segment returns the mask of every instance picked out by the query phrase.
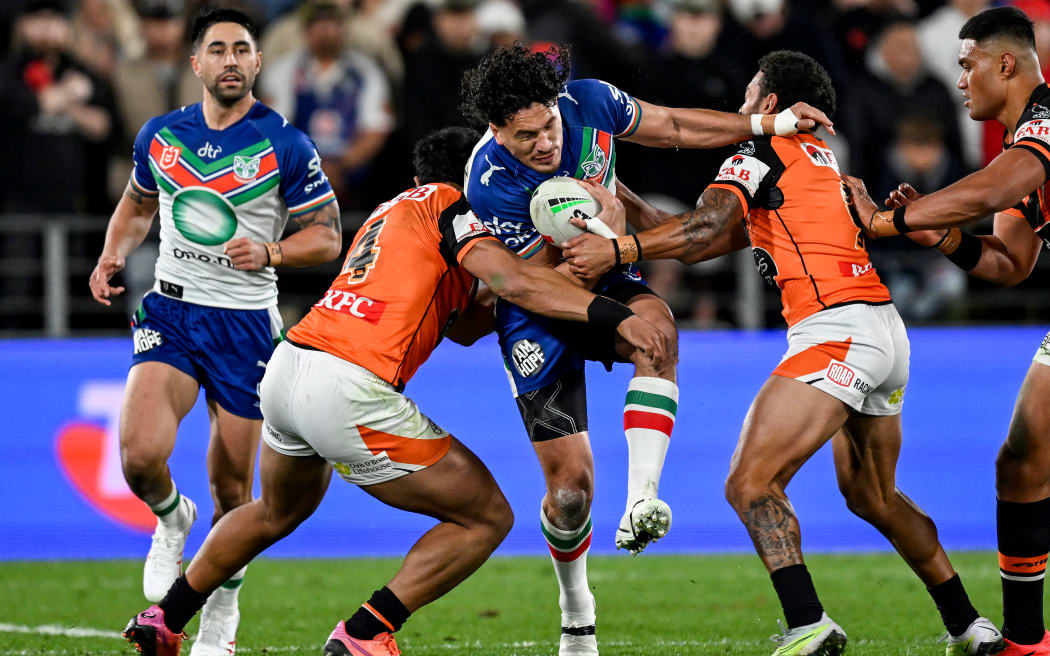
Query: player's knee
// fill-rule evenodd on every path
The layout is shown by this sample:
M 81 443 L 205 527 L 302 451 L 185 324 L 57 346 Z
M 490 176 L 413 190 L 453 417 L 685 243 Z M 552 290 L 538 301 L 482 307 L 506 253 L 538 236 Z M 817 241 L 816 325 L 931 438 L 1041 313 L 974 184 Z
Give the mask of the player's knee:
M 594 492 L 588 476 L 586 481 L 579 479 L 575 485 L 565 484 L 553 487 L 548 494 L 548 503 L 552 505 L 566 526 L 575 527 L 585 522 Z
M 729 504 L 738 512 L 742 512 L 750 508 L 752 502 L 771 493 L 771 482 L 764 477 L 759 476 L 754 472 L 734 467 L 727 477 L 725 484 L 725 497 Z
M 121 461 L 122 469 L 125 479 L 132 491 L 138 493 L 141 488 L 149 486 L 152 482 L 165 478 L 164 473 L 167 462 L 149 449 L 124 448 L 121 452 Z
M 847 508 L 855 515 L 876 526 L 884 524 L 892 512 L 890 500 L 884 498 L 874 490 L 864 488 L 860 486 L 840 485 L 840 490 L 843 495 Z
M 216 513 L 216 518 L 252 500 L 251 482 L 234 479 L 224 479 L 219 481 L 213 481 L 211 485 L 211 491 Z
M 1013 448 L 1008 441 L 999 451 L 996 461 L 996 488 L 999 495 L 1012 496 L 1016 494 L 1024 494 L 1030 489 L 1046 485 L 1050 477 L 1050 471 L 1035 462 L 1036 459 L 1029 457 Z
M 492 549 L 498 546 L 509 533 L 514 523 L 514 514 L 508 502 L 502 494 L 497 494 L 491 496 L 483 517 L 483 524 L 492 543 Z

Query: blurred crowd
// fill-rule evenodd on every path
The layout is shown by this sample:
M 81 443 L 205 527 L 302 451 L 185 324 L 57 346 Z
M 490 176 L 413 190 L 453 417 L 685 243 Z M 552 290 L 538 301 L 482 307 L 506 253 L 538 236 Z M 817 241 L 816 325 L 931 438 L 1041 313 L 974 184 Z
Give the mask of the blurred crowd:
M 468 122 L 459 108 L 459 79 L 487 50 L 521 40 L 538 47 L 566 43 L 573 47 L 573 77 L 599 77 L 650 103 L 736 111 L 761 54 L 778 49 L 796 49 L 811 55 L 828 69 L 838 94 L 834 148 L 848 172 L 863 177 L 877 199 L 904 179 L 923 191 L 940 188 L 990 160 L 1001 148 L 1002 128 L 968 120 L 957 88 L 958 29 L 971 16 L 993 4 L 985 0 L 388 0 L 226 0 L 220 4 L 249 12 L 262 27 L 263 70 L 255 93 L 314 139 L 343 210 L 365 212 L 411 183 L 409 152 L 413 141 L 435 128 Z M 201 99 L 201 86 L 189 69 L 186 27 L 202 0 L 7 0 L 0 4 L 0 149 L 0 214 L 109 214 L 127 182 L 132 141 L 147 118 Z M 719 151 L 656 151 L 622 143 L 617 167 L 619 179 L 655 204 L 676 212 L 691 206 L 726 154 Z M 918 267 L 895 251 L 877 261 L 906 317 L 922 320 L 944 314 L 967 287 L 961 272 L 933 257 Z M 648 277 L 688 325 L 712 326 L 728 319 L 717 289 L 732 284 L 732 268 L 717 263 L 699 268 L 652 266 Z M 1041 60 L 1050 63 L 1050 0 L 1010 0 L 1035 20 Z M 0 257 L 34 247 L 0 231 Z

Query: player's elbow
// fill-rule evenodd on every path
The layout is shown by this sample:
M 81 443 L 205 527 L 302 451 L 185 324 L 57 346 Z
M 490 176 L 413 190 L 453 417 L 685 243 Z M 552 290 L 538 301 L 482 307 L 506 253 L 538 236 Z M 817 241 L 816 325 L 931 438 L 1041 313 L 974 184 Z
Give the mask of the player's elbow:
M 340 256 L 342 249 L 342 235 L 337 231 L 333 229 L 329 229 L 321 233 L 324 235 L 318 245 L 318 256 L 321 263 L 332 261 L 336 259 Z

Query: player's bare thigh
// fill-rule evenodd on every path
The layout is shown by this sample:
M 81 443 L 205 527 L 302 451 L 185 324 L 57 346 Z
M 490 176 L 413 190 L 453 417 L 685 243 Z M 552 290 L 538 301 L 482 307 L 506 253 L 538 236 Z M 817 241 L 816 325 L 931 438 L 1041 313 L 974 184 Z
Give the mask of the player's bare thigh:
M 639 316 L 643 318 L 669 337 L 675 349 L 672 357 L 668 358 L 668 364 L 661 369 L 655 369 L 643 357 L 635 357 L 634 349 L 618 336 L 616 342 L 616 351 L 623 357 L 629 358 L 635 364 L 637 376 L 654 376 L 676 381 L 676 375 L 678 335 L 677 327 L 671 312 L 665 301 L 658 296 L 651 294 L 639 294 L 628 300 L 626 304 Z
M 731 462 L 726 494 L 735 508 L 738 504 L 733 497 L 744 503 L 750 498 L 773 489 L 780 495 L 799 468 L 844 425 L 849 415 L 849 409 L 844 403 L 820 390 L 799 381 L 772 374 L 759 391 L 746 416 L 738 443 Z
M 594 488 L 593 457 L 589 441 L 588 432 L 583 432 L 532 443 L 540 463 L 546 483 L 546 496 L 543 502 L 543 510 L 550 521 L 558 528 L 565 530 L 575 530 L 586 520 L 593 497 Z
M 198 395 L 199 385 L 195 379 L 175 367 L 162 362 L 150 361 L 134 365 L 129 371 L 121 413 L 120 430 L 120 443 L 122 460 L 126 473 L 162 467 L 172 452 L 179 423 L 192 408 Z
M 1035 502 L 1050 496 L 1050 396 L 1050 367 L 1033 361 L 1022 384 L 1015 406 L 1006 440 L 1000 450 L 996 465 L 998 497 L 1002 500 L 1017 503 Z

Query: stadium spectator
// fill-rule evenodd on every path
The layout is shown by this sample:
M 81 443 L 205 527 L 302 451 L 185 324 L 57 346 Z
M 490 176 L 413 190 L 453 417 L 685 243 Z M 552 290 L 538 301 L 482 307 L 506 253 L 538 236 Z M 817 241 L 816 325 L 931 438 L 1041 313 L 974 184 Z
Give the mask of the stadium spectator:
M 486 43 L 488 49 L 511 46 L 517 41 L 524 40 L 526 27 L 525 19 L 519 7 L 510 0 L 484 0 L 477 12 L 477 19 L 482 38 Z
M 468 122 L 459 108 L 459 87 L 463 73 L 479 63 L 483 47 L 476 12 L 479 2 L 475 0 L 441 0 L 434 6 L 431 21 L 431 33 L 417 50 L 406 54 L 403 90 L 403 109 L 405 138 L 413 144 L 430 132 L 445 126 L 467 126 Z
M 953 157 L 959 158 L 959 134 L 954 100 L 948 89 L 924 69 L 914 24 L 899 19 L 885 28 L 868 56 L 868 74 L 853 81 L 839 115 L 838 121 L 849 140 L 851 148 L 851 172 L 880 181 L 888 151 L 894 140 L 894 129 L 901 116 L 924 116 L 941 124 L 949 151 Z
M 76 9 L 72 19 L 74 37 L 72 50 L 79 59 L 95 73 L 110 80 L 119 59 L 138 57 L 143 49 L 143 41 L 131 0 L 78 0 L 70 5 Z
M 106 167 L 98 164 L 107 162 L 113 138 L 119 128 L 111 89 L 102 79 L 95 75 L 71 53 L 72 29 L 68 6 L 59 0 L 30 0 L 17 22 L 16 30 L 19 46 L 9 55 L 0 72 L 0 118 L 3 124 L 0 135 L 6 166 L 2 176 L 4 207 L 7 211 L 55 213 L 79 211 L 104 211 L 109 203 L 105 191 Z
M 851 75 L 862 73 L 864 69 L 865 54 L 877 35 L 887 23 L 901 16 L 914 16 L 918 9 L 914 0 L 833 0 L 833 33 L 837 35 L 846 66 Z
M 959 77 L 960 69 L 958 63 L 959 50 L 956 38 L 960 29 L 969 18 L 979 13 L 989 6 L 989 0 L 950 0 L 918 24 L 918 38 L 923 61 L 929 73 L 946 87 L 954 90 Z M 955 101 L 955 113 L 960 131 L 960 151 L 966 167 L 972 170 L 981 163 L 981 123 L 967 120 L 967 109 Z
M 343 6 L 331 0 L 313 0 L 303 7 L 301 15 L 305 31 L 305 48 L 276 61 L 265 72 L 262 79 L 264 96 L 269 104 L 313 140 L 323 161 L 322 165 L 343 207 L 354 207 L 354 194 L 366 181 L 370 163 L 383 147 L 394 125 L 388 83 L 380 68 L 369 57 L 349 50 L 345 38 L 346 11 Z

